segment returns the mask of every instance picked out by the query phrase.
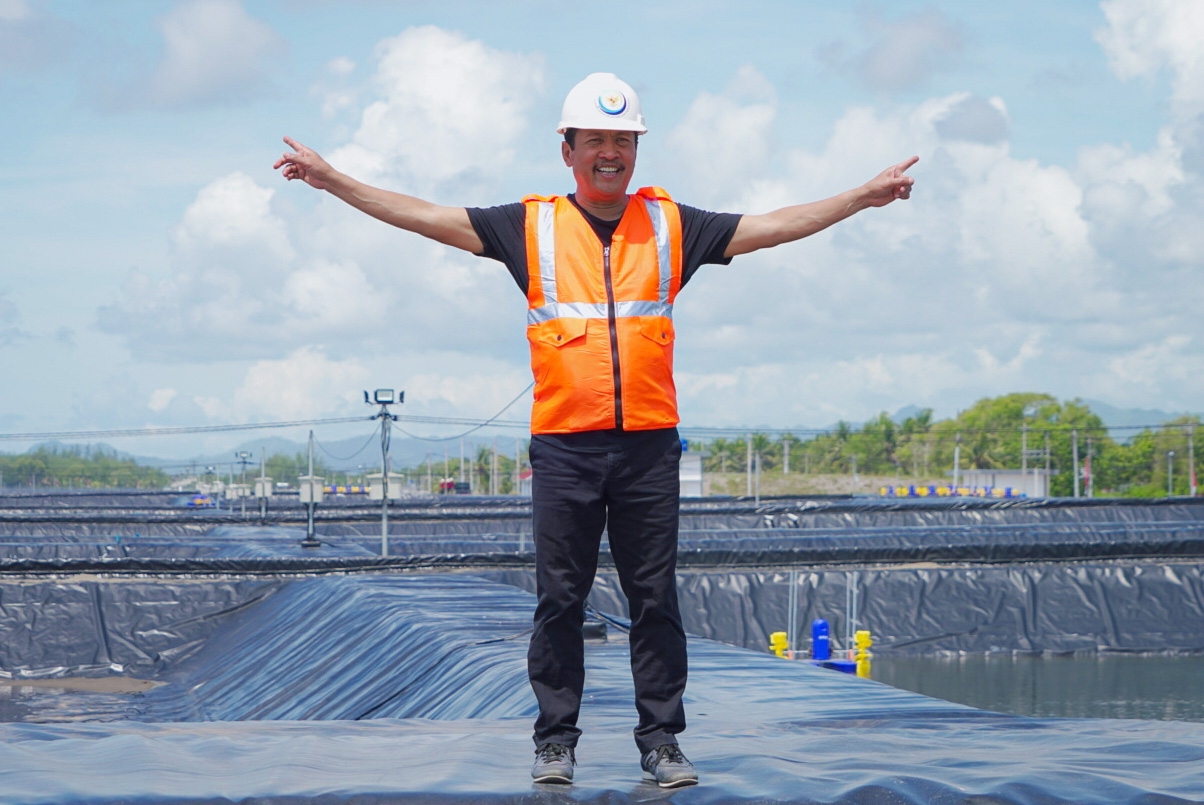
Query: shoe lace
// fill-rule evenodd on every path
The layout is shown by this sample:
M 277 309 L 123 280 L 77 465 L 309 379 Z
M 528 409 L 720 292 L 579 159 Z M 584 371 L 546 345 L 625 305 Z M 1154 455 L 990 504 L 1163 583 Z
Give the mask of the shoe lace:
M 668 744 L 657 747 L 657 752 L 656 763 L 667 761 L 670 763 L 682 763 L 686 761 L 685 757 L 678 744 Z
M 567 757 L 571 762 L 575 764 L 575 760 L 573 748 L 559 744 L 552 743 L 548 743 L 541 746 L 536 750 L 536 754 L 542 759 L 546 761 L 557 761 Z

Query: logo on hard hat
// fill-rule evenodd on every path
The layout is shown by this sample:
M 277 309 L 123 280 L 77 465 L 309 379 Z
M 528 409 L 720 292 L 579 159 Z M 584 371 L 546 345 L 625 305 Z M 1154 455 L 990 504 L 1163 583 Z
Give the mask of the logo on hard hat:
M 598 108 L 604 113 L 608 115 L 615 116 L 622 114 L 627 108 L 627 100 L 623 93 L 618 91 L 610 91 L 602 93 L 598 96 L 597 101 Z

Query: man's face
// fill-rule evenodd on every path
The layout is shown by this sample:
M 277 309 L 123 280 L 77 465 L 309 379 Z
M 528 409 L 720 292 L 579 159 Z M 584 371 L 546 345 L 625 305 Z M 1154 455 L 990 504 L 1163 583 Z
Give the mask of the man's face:
M 613 202 L 626 196 L 627 187 L 632 177 L 636 160 L 636 135 L 631 132 L 582 129 L 577 132 L 575 146 L 571 148 L 567 142 L 562 143 L 562 155 L 566 165 L 572 169 L 576 182 L 578 196 L 599 202 Z

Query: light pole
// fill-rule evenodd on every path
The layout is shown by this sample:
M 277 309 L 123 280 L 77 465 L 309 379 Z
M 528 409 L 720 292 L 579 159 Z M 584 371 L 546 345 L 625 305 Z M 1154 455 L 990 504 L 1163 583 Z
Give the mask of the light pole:
M 255 487 L 256 496 L 259 502 L 260 514 L 261 523 L 266 524 L 268 499 L 272 496 L 272 479 L 266 476 L 266 464 L 265 449 L 261 447 L 261 468 L 260 477 L 256 480 Z
M 240 486 L 238 491 L 238 495 L 240 499 L 241 515 L 244 520 L 246 517 L 246 493 L 247 489 L 246 484 L 246 469 L 248 462 L 252 455 L 249 451 L 238 451 L 235 455 L 241 465 Z
M 316 537 L 315 517 L 316 507 L 322 502 L 324 487 L 324 478 L 315 476 L 313 468 L 314 460 L 314 437 L 312 429 L 309 433 L 308 448 L 308 474 L 298 479 L 299 483 L 299 501 L 307 507 L 307 526 L 305 539 L 300 543 L 303 548 L 315 548 L 320 547 L 320 542 Z
M 1169 499 L 1173 494 L 1173 460 L 1175 452 L 1172 450 L 1167 452 L 1167 471 L 1168 475 L 1167 486 L 1167 495 Z
M 370 419 L 381 419 L 381 460 L 382 464 L 381 503 L 381 556 L 388 556 L 388 505 L 389 499 L 388 478 L 389 470 L 388 451 L 391 433 L 390 425 L 399 418 L 390 413 L 388 405 L 404 403 L 404 390 L 395 395 L 393 389 L 375 389 L 371 400 L 367 391 L 363 391 L 365 404 L 378 404 L 379 410 Z

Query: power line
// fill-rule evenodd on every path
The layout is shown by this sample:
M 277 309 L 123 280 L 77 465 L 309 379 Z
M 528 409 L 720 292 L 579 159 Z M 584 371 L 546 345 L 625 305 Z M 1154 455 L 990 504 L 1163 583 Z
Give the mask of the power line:
M 0 434 L 0 441 L 35 441 L 49 439 L 81 439 L 176 435 L 277 429 L 304 426 L 336 424 L 368 421 L 369 417 L 358 416 L 351 417 L 230 425 L 194 426 L 85 431 L 71 431 Z
M 345 462 L 350 461 L 366 450 L 375 438 L 379 430 L 379 426 L 373 430 L 362 446 L 348 456 L 340 456 L 336 455 L 329 450 L 319 441 L 315 439 L 315 443 L 320 450 L 328 456 L 336 461 Z
M 435 442 L 455 440 L 481 429 L 489 425 L 502 425 L 503 421 L 496 419 L 532 389 L 535 384 L 533 380 L 524 390 L 517 395 L 492 417 L 461 433 L 446 437 L 421 437 L 410 433 L 399 427 L 397 429 L 409 437 L 417 440 Z M 512 423 L 520 425 L 529 430 L 530 422 Z M 398 419 L 404 419 L 408 421 L 414 421 L 418 418 L 404 417 L 399 415 Z M 471 424 L 473 420 L 462 420 L 463 424 Z M 450 422 L 450 417 L 444 420 Z

